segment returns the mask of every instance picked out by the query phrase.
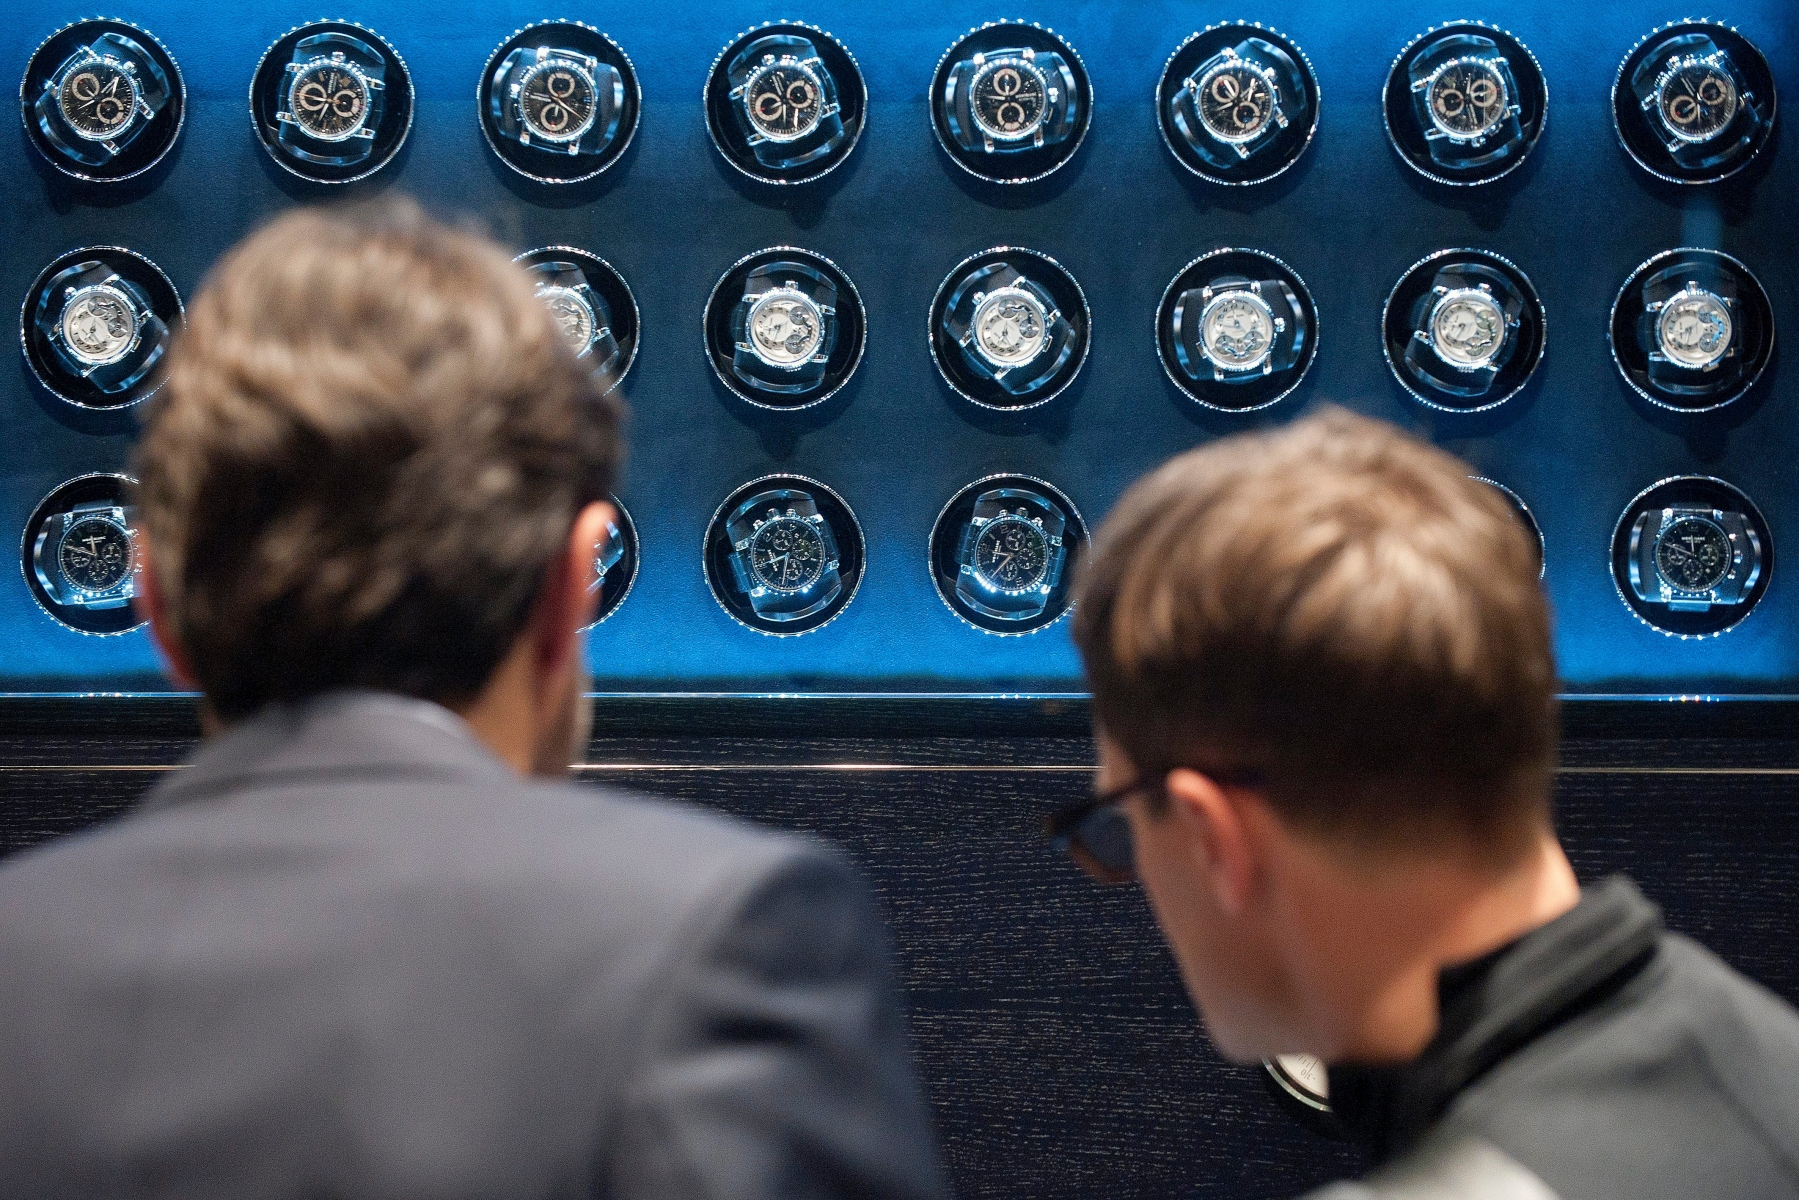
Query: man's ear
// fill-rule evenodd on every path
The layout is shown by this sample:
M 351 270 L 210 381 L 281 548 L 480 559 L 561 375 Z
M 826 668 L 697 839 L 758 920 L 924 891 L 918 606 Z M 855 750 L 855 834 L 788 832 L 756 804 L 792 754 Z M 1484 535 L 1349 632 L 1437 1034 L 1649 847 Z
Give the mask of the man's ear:
M 1171 818 L 1182 826 L 1202 877 L 1214 891 L 1214 900 L 1222 911 L 1234 915 L 1241 913 L 1251 900 L 1261 868 L 1260 849 L 1241 808 L 1246 795 L 1235 789 L 1226 789 L 1203 773 L 1183 768 L 1170 772 L 1165 783 Z
M 570 655 L 578 653 L 577 632 L 593 621 L 599 600 L 599 590 L 595 585 L 595 566 L 599 549 L 617 515 L 609 503 L 595 502 L 584 507 L 575 517 L 562 553 L 548 565 L 534 618 L 538 666 L 547 677 L 561 670 Z
M 135 575 L 133 607 L 138 616 L 148 622 L 151 638 L 161 653 L 172 681 L 182 690 L 197 690 L 197 683 L 186 652 L 169 614 L 153 568 L 153 551 L 146 534 L 139 528 L 134 536 Z

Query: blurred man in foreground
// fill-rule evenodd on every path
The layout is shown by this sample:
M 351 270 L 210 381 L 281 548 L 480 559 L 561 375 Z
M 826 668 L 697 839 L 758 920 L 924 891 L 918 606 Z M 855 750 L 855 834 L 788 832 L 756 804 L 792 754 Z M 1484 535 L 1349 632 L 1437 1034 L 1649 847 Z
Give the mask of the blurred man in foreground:
M 1452 458 L 1375 422 L 1333 411 L 1276 432 L 1232 438 L 1177 458 L 1133 487 L 1104 525 L 1079 593 L 1075 630 L 1094 694 L 1100 761 L 1097 796 L 1052 818 L 1051 829 L 1090 873 L 1109 881 L 1139 880 L 1213 1039 L 1235 1061 L 1307 1052 L 1329 1063 L 1329 1100 L 1338 1121 L 1377 1164 L 1367 1181 L 1327 1190 L 1332 1197 L 1770 1197 L 1799 1195 L 1799 1014 L 1689 940 L 1663 931 L 1658 911 L 1622 876 L 1581 891 L 1552 827 L 1550 797 L 1557 742 L 1556 674 L 1534 547 L 1498 495 Z
M 594 563 L 621 454 L 617 414 L 569 350 L 526 277 L 497 247 L 401 206 L 285 215 L 231 252 L 196 296 L 138 454 L 141 597 L 174 676 L 203 690 L 208 742 L 127 820 L 26 855 L 0 869 L 0 1195 L 28 1197 L 872 1197 L 935 1200 L 945 1195 L 926 1106 L 909 1061 L 880 915 L 848 866 L 816 844 L 646 800 L 558 784 L 586 737 L 581 630 L 592 619 Z

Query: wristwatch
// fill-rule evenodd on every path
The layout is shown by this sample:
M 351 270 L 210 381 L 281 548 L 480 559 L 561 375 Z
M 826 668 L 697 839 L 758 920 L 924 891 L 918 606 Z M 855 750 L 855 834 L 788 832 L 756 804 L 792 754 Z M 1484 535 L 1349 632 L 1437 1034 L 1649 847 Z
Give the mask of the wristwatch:
M 730 317 L 730 333 L 735 349 L 731 370 L 743 383 L 764 392 L 793 396 L 819 387 L 837 339 L 838 288 L 828 276 L 809 264 L 796 261 L 781 261 L 754 267 L 745 278 L 742 293 Z
M 1060 310 L 1050 292 L 1005 260 L 984 265 L 963 279 L 949 298 L 943 321 L 946 330 L 970 368 L 1014 396 L 1027 394 L 1049 382 L 1079 350 L 1077 331 Z
M 1721 166 L 1744 151 L 1761 131 L 1762 119 L 1756 95 L 1731 55 L 1708 34 L 1697 32 L 1670 37 L 1634 68 L 1629 81 L 1630 89 L 1648 119 L 1648 127 L 1679 167 L 1699 172 Z
M 276 120 L 279 127 L 278 142 L 285 151 L 303 162 L 340 167 L 355 165 L 371 158 L 385 105 L 386 57 L 367 41 L 344 32 L 332 31 L 305 37 L 296 43 L 282 83 Z
M 42 290 L 35 317 L 59 366 L 107 395 L 126 392 L 144 379 L 160 362 L 168 340 L 168 327 L 153 309 L 149 298 L 139 285 L 119 275 L 105 261 L 95 259 L 79 262 L 64 269 Z
M 135 594 L 135 536 L 130 524 L 130 510 L 109 499 L 78 504 L 43 521 L 33 548 L 32 564 L 37 580 L 54 604 L 93 611 L 127 607 Z
M 1309 98 L 1301 69 L 1287 52 L 1262 37 L 1248 37 L 1235 45 L 1225 47 L 1184 78 L 1169 104 L 1169 114 L 1176 132 L 1192 150 L 1212 166 L 1227 170 L 1272 147 L 1281 132 L 1295 122 L 1306 121 Z
M 141 135 L 170 99 L 173 90 L 168 74 L 140 42 L 119 32 L 105 32 L 70 56 L 44 81 L 32 109 L 39 133 L 57 150 L 77 163 L 94 167 L 105 165 Z
M 1428 40 L 1406 65 L 1414 113 L 1431 159 L 1441 167 L 1456 171 L 1478 170 L 1511 156 L 1525 144 L 1519 85 L 1508 58 L 1492 38 L 1468 31 Z
M 729 559 L 732 582 L 759 618 L 778 623 L 804 620 L 828 609 L 843 593 L 839 551 L 835 535 L 810 494 L 797 488 L 777 488 L 757 493 L 735 506 L 724 525 L 732 548 Z
M 1427 291 L 1415 301 L 1411 312 L 1412 334 L 1404 353 L 1405 364 L 1420 380 L 1451 396 L 1476 399 L 1492 391 L 1500 372 L 1518 351 L 1521 321 L 1527 299 L 1504 273 L 1487 263 L 1463 261 L 1440 268 Z
M 1666 297 L 1647 301 L 1642 321 L 1653 329 L 1649 357 L 1651 374 L 1678 384 L 1686 373 L 1715 371 L 1736 352 L 1734 347 L 1732 311 L 1738 300 L 1722 283 L 1713 282 L 1714 291 L 1693 280 L 1688 280 Z
M 1631 588 L 1641 602 L 1664 605 L 1671 611 L 1700 613 L 1744 603 L 1761 575 L 1764 552 L 1759 538 L 1744 513 L 1703 506 L 1674 506 L 1645 510 L 1631 528 L 1628 571 Z
M 1220 383 L 1240 383 L 1295 367 L 1300 357 L 1306 321 L 1297 296 L 1283 280 L 1253 279 L 1229 273 L 1181 294 L 1173 310 L 1177 362 L 1193 380 L 1211 379 Z
M 945 76 L 942 99 L 950 136 L 963 151 L 990 154 L 1007 154 L 1061 145 L 1081 128 L 1083 99 L 1066 57 L 1052 50 L 1041 50 L 1026 46 L 979 51 L 954 63 Z
M 851 135 L 844 125 L 837 83 L 810 38 L 791 33 L 778 33 L 756 38 L 734 55 L 725 69 L 738 130 L 757 161 L 769 169 L 785 172 L 834 155 Z
M 625 78 L 616 67 L 581 51 L 541 45 L 514 49 L 501 64 L 488 87 L 489 113 L 500 134 L 522 146 L 564 156 L 599 155 L 610 149 L 620 129 L 626 104 Z
M 980 493 L 954 553 L 958 569 L 955 588 L 957 598 L 978 614 L 999 621 L 1027 621 L 1043 615 L 1062 577 L 1067 555 L 1064 539 L 1068 517 L 1055 502 L 1032 490 L 1004 486 Z
M 606 302 L 591 286 L 585 273 L 576 263 L 566 261 L 549 260 L 530 264 L 529 270 L 535 282 L 535 295 L 547 306 L 576 357 L 589 359 L 594 372 L 610 375 L 619 367 L 623 352 L 612 330 L 612 315 Z

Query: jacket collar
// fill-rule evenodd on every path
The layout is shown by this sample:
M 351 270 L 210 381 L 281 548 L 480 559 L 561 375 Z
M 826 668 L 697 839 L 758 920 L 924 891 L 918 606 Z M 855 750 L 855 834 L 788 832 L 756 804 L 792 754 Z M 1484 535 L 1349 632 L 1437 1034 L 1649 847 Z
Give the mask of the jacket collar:
M 1648 963 L 1663 933 L 1660 912 L 1626 877 L 1615 876 L 1586 891 L 1570 912 L 1479 960 L 1443 969 L 1439 978 L 1439 1032 L 1417 1059 L 1399 1066 L 1339 1065 L 1329 1069 L 1329 1089 L 1333 1111 L 1344 1130 L 1379 1162 L 1406 1151 L 1426 1134 L 1457 1095 L 1505 1058 L 1612 994 Z
M 203 743 L 185 767 L 151 791 L 143 806 L 149 810 L 253 787 L 331 778 L 399 777 L 439 779 L 448 782 L 506 781 L 513 778 L 511 769 L 479 740 L 461 718 L 432 702 L 376 691 L 348 690 L 325 693 L 299 702 L 273 704 Z

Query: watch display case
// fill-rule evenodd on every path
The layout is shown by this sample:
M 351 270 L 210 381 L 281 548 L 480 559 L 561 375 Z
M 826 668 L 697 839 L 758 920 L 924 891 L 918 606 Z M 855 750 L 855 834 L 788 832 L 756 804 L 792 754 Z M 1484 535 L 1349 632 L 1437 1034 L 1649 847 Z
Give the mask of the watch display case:
M 726 162 L 749 178 L 775 185 L 806 183 L 825 176 L 847 160 L 857 145 L 866 121 L 869 94 L 859 66 L 846 47 L 824 30 L 801 23 L 782 22 L 759 25 L 736 38 L 721 51 L 708 74 L 704 95 L 705 116 L 712 143 Z
M 820 482 L 803 476 L 774 475 L 752 480 L 733 492 L 716 510 L 706 532 L 703 556 L 707 581 L 717 602 L 735 620 L 755 632 L 784 637 L 811 633 L 830 623 L 850 604 L 862 582 L 866 561 L 866 546 L 860 523 L 840 496 Z
M 973 29 L 947 49 L 932 76 L 930 94 L 932 125 L 940 145 L 954 164 L 980 179 L 997 184 L 1024 184 L 1043 179 L 1066 165 L 1080 148 L 1093 118 L 1093 88 L 1080 57 L 1066 40 L 1040 25 L 997 21 Z
M 1542 358 L 1548 329 L 1543 305 L 1528 277 L 1507 259 L 1483 249 L 1446 249 L 1427 256 L 1402 275 L 1387 300 L 1382 317 L 1385 355 L 1395 378 L 1413 398 L 1430 409 L 1471 414 L 1494 408 L 1516 395 L 1536 371 Z
M 1542 69 L 1524 44 L 1504 30 L 1479 22 L 1460 22 L 1432 28 L 1412 41 L 1396 56 L 1386 83 L 1383 112 L 1388 138 L 1401 160 L 1429 180 L 1451 186 L 1470 186 L 1493 182 L 1520 167 L 1541 136 L 1547 119 L 1548 93 Z
M 1317 131 L 1321 95 L 1310 62 L 1298 45 L 1273 30 L 1256 23 L 1237 22 L 1207 28 L 1188 37 L 1168 59 L 1156 88 L 1157 116 L 1163 140 L 1176 161 L 1202 179 L 1225 186 L 1242 186 L 1269 181 L 1287 171 L 1302 155 Z
M 52 168 L 71 179 L 89 183 L 114 183 L 136 178 L 159 164 L 178 141 L 185 124 L 187 95 L 180 69 L 165 47 L 149 31 L 121 20 L 82 20 L 59 29 L 40 43 L 28 61 L 20 91 L 23 124 L 29 142 Z
M 791 410 L 822 404 L 841 389 L 860 364 L 866 340 L 866 320 L 860 296 L 851 280 L 829 258 L 792 246 L 775 246 L 740 259 L 719 279 L 705 308 L 704 325 L 707 350 L 718 378 L 741 399 L 760 408 Z
M 477 90 L 478 119 L 485 139 L 499 160 L 530 181 L 550 185 L 583 183 L 603 173 L 621 159 L 636 133 L 641 113 L 641 91 L 632 62 L 615 41 L 597 29 L 579 22 L 547 21 L 521 28 L 495 49 L 482 72 Z
M 137 252 L 116 246 L 91 246 L 69 251 L 46 264 L 26 294 L 21 310 L 21 342 L 26 361 L 38 382 L 55 398 L 83 410 L 121 410 L 148 398 L 161 384 L 159 369 L 173 329 L 180 324 L 183 306 L 173 285 L 157 265 Z
M 1267 407 L 1289 395 L 1305 376 L 1318 350 L 1318 315 L 1309 290 L 1297 274 L 1273 255 L 1257 250 L 1226 248 L 1204 254 L 1190 263 L 1171 281 L 1158 307 L 1156 323 L 1157 344 L 1164 369 L 1176 386 L 1201 405 L 1225 411 L 1245 412 Z
M 576 355 L 587 362 L 608 393 L 622 382 L 636 359 L 639 342 L 640 315 L 635 298 L 622 276 L 610 263 L 589 252 L 570 246 L 547 246 L 521 254 L 514 261 L 525 267 L 532 277 L 538 298 L 549 308 Z
M 1685 639 L 1712 637 L 1734 628 L 1750 614 L 1770 586 L 1773 566 L 1773 538 L 1765 517 L 1745 493 L 1723 480 L 1697 475 L 1667 478 L 1640 492 L 1623 511 L 1613 532 L 1611 550 L 1612 575 L 1620 598 L 1639 619 L 1662 633 Z
M 289 173 L 313 183 L 336 184 L 355 182 L 375 173 L 394 158 L 410 134 L 414 113 L 414 92 L 410 72 L 396 50 L 374 30 L 348 21 L 320 21 L 294 28 L 267 48 L 255 69 L 250 86 L 250 114 L 257 138 L 276 164 Z
M 1028 476 L 1000 474 L 985 477 L 960 489 L 943 508 L 932 529 L 928 550 L 932 580 L 941 599 L 957 617 L 985 633 L 1017 635 L 1036 632 L 1058 621 L 1069 609 L 1075 565 L 1088 549 L 1089 535 L 1085 522 L 1071 500 L 1051 483 Z
M 1677 184 L 1717 183 L 1748 167 L 1761 153 L 1772 137 L 1777 109 L 1776 84 L 1766 59 L 1755 45 L 1730 26 L 1708 21 L 1680 21 L 1660 27 L 1644 37 L 1622 60 L 1612 91 L 1612 114 L 1618 138 L 1631 158 L 1650 175 Z
M 59 485 L 39 502 L 24 525 L 21 546 L 21 563 L 27 589 L 42 611 L 64 626 L 79 633 L 103 636 L 128 632 L 143 623 L 134 608 L 139 567 L 130 492 L 136 481 L 119 474 L 96 473 L 73 478 Z
M 589 585 L 589 593 L 598 593 L 593 621 L 588 625 L 590 629 L 607 620 L 624 602 L 635 584 L 640 564 L 640 550 L 636 526 L 625 505 L 613 494 L 607 498 L 615 513 L 614 519 L 609 523 L 604 540 L 594 548 L 594 577 Z
M 1664 251 L 1638 266 L 1624 282 L 1613 304 L 1609 337 L 1614 364 L 1630 388 L 1654 406 L 1688 413 L 1707 412 L 1734 402 L 1753 388 L 1772 359 L 1775 334 L 1771 301 L 1760 283 L 1742 262 L 1720 251 L 1688 247 Z
M 1091 319 L 1084 292 L 1066 268 L 1045 253 L 1001 245 L 962 260 L 945 278 L 931 304 L 929 326 L 931 354 L 943 378 L 959 396 L 983 408 L 1015 410 L 1045 405 L 1069 386 L 1080 372 L 1090 351 Z

